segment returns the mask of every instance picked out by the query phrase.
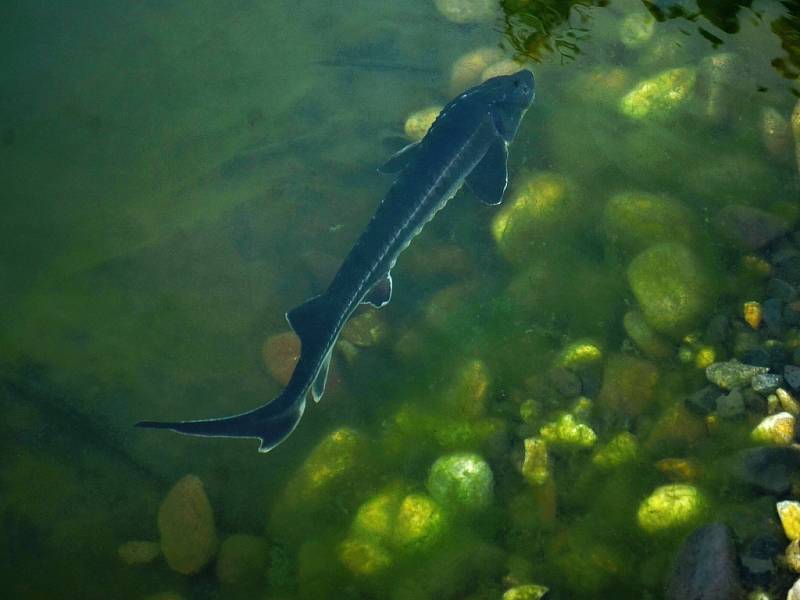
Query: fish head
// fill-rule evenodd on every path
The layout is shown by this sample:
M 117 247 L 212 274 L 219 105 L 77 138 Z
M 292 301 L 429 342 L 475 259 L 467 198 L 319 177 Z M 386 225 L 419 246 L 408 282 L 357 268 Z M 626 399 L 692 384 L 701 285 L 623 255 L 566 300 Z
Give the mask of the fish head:
M 535 83 L 533 73 L 525 68 L 513 74 L 498 76 L 487 80 L 483 85 L 490 98 L 489 108 L 498 134 L 507 142 L 511 142 L 525 113 L 532 103 L 535 96 Z

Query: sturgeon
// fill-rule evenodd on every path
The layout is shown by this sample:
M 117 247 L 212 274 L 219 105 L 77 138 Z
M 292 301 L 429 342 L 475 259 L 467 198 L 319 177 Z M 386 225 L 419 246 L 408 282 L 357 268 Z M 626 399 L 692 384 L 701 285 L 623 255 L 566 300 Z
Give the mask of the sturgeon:
M 345 259 L 325 292 L 308 300 L 287 313 L 286 318 L 301 342 L 300 356 L 288 383 L 277 397 L 255 409 L 229 417 L 171 422 L 141 421 L 137 427 L 166 429 L 186 435 L 260 439 L 259 451 L 266 452 L 277 446 L 294 431 L 304 412 L 308 395 L 318 402 L 323 395 L 334 346 L 345 323 L 360 304 L 367 303 L 379 308 L 390 302 L 392 291 L 391 271 L 401 253 L 421 230 L 464 184 L 483 202 L 490 205 L 501 204 L 507 185 L 507 147 L 515 136 L 522 118 L 534 99 L 534 77 L 530 71 L 522 70 L 513 74 L 495 77 L 462 93 L 444 107 L 422 140 L 404 148 L 388 160 L 378 171 L 398 174 L 366 228 Z

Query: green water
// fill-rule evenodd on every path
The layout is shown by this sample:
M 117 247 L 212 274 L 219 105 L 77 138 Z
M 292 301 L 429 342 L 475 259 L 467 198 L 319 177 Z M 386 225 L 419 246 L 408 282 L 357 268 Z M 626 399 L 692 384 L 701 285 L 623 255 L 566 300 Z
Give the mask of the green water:
M 166 591 L 188 598 L 496 598 L 514 584 L 547 585 L 551 598 L 658 598 L 684 528 L 652 536 L 636 525 L 637 506 L 668 479 L 652 465 L 661 458 L 688 458 L 702 469 L 695 483 L 706 499 L 706 515 L 741 521 L 771 516 L 771 502 L 730 487 L 716 465 L 725 454 L 747 444 L 748 421 L 725 423 L 711 436 L 700 418 L 687 417 L 692 435 L 670 435 L 669 414 L 705 380 L 684 336 L 702 330 L 717 310 L 763 296 L 764 280 L 718 237 L 712 215 L 728 204 L 745 204 L 798 220 L 794 140 L 771 152 L 762 139 L 761 111 L 768 106 L 788 120 L 797 96 L 797 5 L 764 1 L 734 11 L 722 3 L 669 12 L 642 44 L 628 48 L 619 41 L 624 17 L 647 13 L 640 3 L 509 2 L 484 21 L 461 26 L 444 19 L 431 0 L 397 3 L 200 2 L 8 2 L 0 26 L 0 187 L 0 323 L 1 431 L 0 494 L 4 598 L 143 598 Z M 391 182 L 374 169 L 403 144 L 403 122 L 410 113 L 451 99 L 450 70 L 458 58 L 479 47 L 501 48 L 505 58 L 534 59 L 538 96 L 510 150 L 510 195 L 516 183 L 543 172 L 563 183 L 566 209 L 528 231 L 523 247 L 504 252 L 491 233 L 499 209 L 483 206 L 466 192 L 459 194 L 403 255 L 395 270 L 393 302 L 374 316 L 385 333 L 370 348 L 351 344 L 335 357 L 337 383 L 320 404 L 309 407 L 297 431 L 275 451 L 260 456 L 253 440 L 207 440 L 133 429 L 136 420 L 215 417 L 253 408 L 281 390 L 261 358 L 263 341 L 287 330 L 284 312 L 323 289 Z M 596 406 L 605 363 L 627 347 L 622 317 L 637 304 L 626 278 L 628 263 L 640 251 L 610 241 L 603 213 L 610 197 L 621 192 L 667 194 L 687 210 L 675 239 L 688 246 L 707 275 L 707 297 L 695 320 L 667 334 L 669 355 L 647 364 L 659 374 L 651 399 L 633 414 Z M 357 574 L 342 556 L 359 507 L 387 489 L 395 505 L 410 494 L 425 494 L 428 469 L 439 456 L 463 449 L 483 454 L 495 475 L 493 498 L 488 507 L 466 517 L 443 505 L 443 531 L 426 547 L 409 551 L 383 540 L 388 564 L 374 572 Z M 125 566 L 116 552 L 128 540 L 158 540 L 157 508 L 173 483 L 190 472 L 204 481 L 220 538 L 241 532 L 264 537 L 270 559 L 253 581 L 220 585 L 213 562 L 191 577 L 172 572 L 161 557 L 148 565 Z M 552 450 L 550 491 L 529 484 L 519 472 L 524 441 L 576 402 L 555 390 L 547 374 L 565 346 L 588 337 L 604 351 L 600 362 L 581 371 L 595 406 L 587 420 L 603 444 L 623 430 L 637 434 L 643 447 L 636 460 L 609 473 L 592 466 L 592 450 Z M 665 117 L 630 118 L 621 112 L 620 100 L 640 82 L 678 66 L 701 72 L 703 59 L 720 52 L 735 53 L 736 63 L 715 106 L 699 90 Z M 324 446 L 328 435 L 343 428 L 356 441 L 342 456 Z M 476 394 L 486 406 L 463 405 Z M 688 362 L 675 359 L 682 344 Z

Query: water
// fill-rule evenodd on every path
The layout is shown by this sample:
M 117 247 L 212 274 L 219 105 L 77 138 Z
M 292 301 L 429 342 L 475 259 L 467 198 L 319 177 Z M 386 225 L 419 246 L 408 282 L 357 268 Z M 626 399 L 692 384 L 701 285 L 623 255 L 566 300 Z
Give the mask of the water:
M 0 127 L 2 350 L 3 457 L 0 469 L 4 595 L 16 598 L 139 598 L 169 590 L 184 597 L 497 597 L 513 584 L 547 585 L 553 598 L 660 597 L 673 554 L 689 526 L 649 535 L 635 521 L 641 501 L 669 479 L 653 465 L 664 458 L 686 458 L 702 472 L 692 480 L 707 501 L 702 520 L 723 519 L 745 538 L 767 531 L 774 514 L 770 498 L 733 484 L 720 467 L 722 458 L 746 445 L 758 413 L 716 424 L 675 412 L 683 397 L 705 384 L 697 356 L 705 345 L 727 359 L 733 343 L 682 338 L 705 329 L 714 314 L 735 313 L 739 302 L 768 298 L 753 257 L 770 253 L 732 251 L 713 223 L 723 206 L 740 203 L 768 210 L 794 224 L 798 216 L 794 141 L 764 145 L 761 120 L 767 106 L 787 120 L 796 102 L 796 4 L 763 1 L 739 9 L 658 2 L 652 38 L 630 48 L 618 41 L 625 16 L 649 14 L 639 3 L 507 2 L 494 18 L 463 26 L 446 21 L 429 0 L 392 5 L 278 2 L 83 3 L 67 6 L 12 2 L 2 21 Z M 545 212 L 505 251 L 492 235 L 498 212 L 462 192 L 415 241 L 396 266 L 394 301 L 374 317 L 384 332 L 374 344 L 356 331 L 335 361 L 338 381 L 283 445 L 264 457 L 252 441 L 203 440 L 132 429 L 136 420 L 212 417 L 255 407 L 281 389 L 261 358 L 264 340 L 286 331 L 284 312 L 323 288 L 390 183 L 374 169 L 403 144 L 403 122 L 411 112 L 451 99 L 450 68 L 461 55 L 486 46 L 536 58 L 537 99 L 511 149 L 511 190 L 542 171 L 563 189 L 550 216 Z M 632 348 L 621 323 L 637 302 L 625 273 L 644 242 L 611 239 L 604 211 L 609 198 L 623 192 L 666 194 L 679 203 L 682 228 L 671 237 L 687 246 L 707 274 L 708 296 L 693 323 L 677 325 L 664 357 L 623 365 L 637 397 L 643 376 L 659 374 L 643 406 L 614 405 L 623 392 L 602 394 L 604 366 Z M 249 583 L 219 584 L 213 563 L 192 577 L 173 573 L 160 558 L 143 567 L 123 565 L 116 550 L 128 540 L 158 540 L 156 513 L 170 486 L 189 472 L 203 479 L 220 537 L 245 532 L 267 540 L 269 561 Z M 418 549 L 378 536 L 388 564 L 363 574 L 367 554 L 346 556 L 360 505 L 383 493 L 394 520 L 407 498 L 425 494 L 429 467 L 438 456 L 461 450 L 483 454 L 495 474 L 494 498 L 487 509 L 465 516 L 444 505 L 442 529 Z M 567 345 L 588 337 L 603 351 L 600 363 L 580 369 L 582 392 L 596 404 L 585 418 L 603 445 L 623 430 L 636 434 L 641 447 L 637 460 L 606 473 L 592 464 L 592 450 L 551 450 L 551 484 L 531 486 L 520 474 L 524 440 L 572 406 L 571 380 L 554 383 L 551 368 Z M 634 119 L 621 114 L 618 102 L 641 81 L 678 66 L 696 70 L 697 83 L 670 116 Z M 715 97 L 701 61 L 723 52 L 735 53 L 735 68 Z M 336 431 L 348 450 L 332 464 L 323 441 Z M 776 590 L 792 579 L 785 573 L 772 579 Z

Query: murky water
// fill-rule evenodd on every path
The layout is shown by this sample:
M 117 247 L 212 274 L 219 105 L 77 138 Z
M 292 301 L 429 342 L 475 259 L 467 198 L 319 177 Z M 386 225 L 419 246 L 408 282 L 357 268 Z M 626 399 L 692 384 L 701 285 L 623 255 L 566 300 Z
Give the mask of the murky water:
M 528 584 L 549 587 L 549 598 L 660 598 L 681 540 L 696 526 L 716 520 L 731 526 L 740 555 L 770 534 L 785 546 L 773 502 L 792 497 L 786 490 L 767 493 L 738 483 L 722 463 L 736 452 L 759 444 L 749 434 L 769 411 L 767 393 L 718 403 L 703 415 L 685 408 L 684 398 L 706 385 L 705 366 L 734 357 L 755 363 L 764 351 L 773 373 L 798 360 L 798 321 L 747 325 L 741 303 L 774 298 L 767 282 L 776 275 L 793 286 L 791 231 L 798 221 L 797 159 L 790 119 L 797 99 L 797 5 L 767 1 L 740 7 L 673 2 L 474 2 L 476 19 L 463 24 L 444 17 L 433 0 L 397 3 L 243 2 L 10 3 L 0 26 L 0 190 L 0 291 L 3 428 L 0 494 L 4 596 L 16 598 L 460 598 L 537 597 Z M 536 73 L 537 98 L 510 150 L 510 187 L 504 208 L 487 207 L 462 191 L 402 256 L 395 270 L 392 304 L 359 315 L 337 350 L 330 389 L 284 444 L 263 456 L 253 441 L 207 440 L 133 429 L 136 420 L 222 416 L 254 407 L 278 393 L 294 352 L 283 313 L 324 288 L 391 182 L 375 168 L 404 144 L 404 121 L 415 111 L 442 104 L 480 79 L 483 67 L 517 68 L 523 62 Z M 180 574 L 168 554 L 138 565 L 119 547 L 129 541 L 159 541 L 158 510 L 171 487 L 188 473 L 201 478 L 217 530 L 190 542 L 210 554 Z M 493 484 L 465 483 L 464 498 L 428 474 L 435 460 L 465 451 L 482 457 L 469 468 L 492 476 Z M 762 580 L 742 575 L 742 586 L 782 594 L 794 578 L 781 566 Z M 485 64 L 453 80 L 454 63 L 479 48 Z M 202 511 L 203 493 L 190 484 L 178 515 Z M 674 483 L 666 508 L 651 494 Z

